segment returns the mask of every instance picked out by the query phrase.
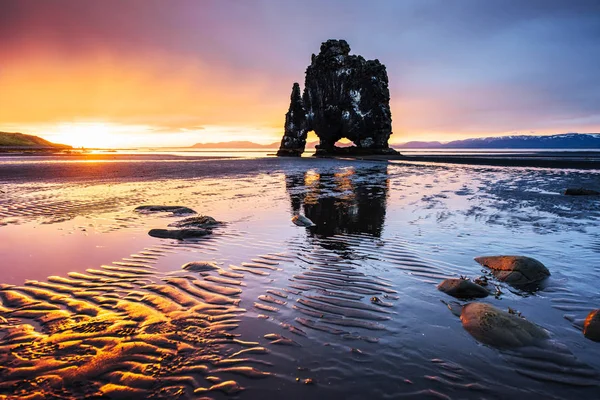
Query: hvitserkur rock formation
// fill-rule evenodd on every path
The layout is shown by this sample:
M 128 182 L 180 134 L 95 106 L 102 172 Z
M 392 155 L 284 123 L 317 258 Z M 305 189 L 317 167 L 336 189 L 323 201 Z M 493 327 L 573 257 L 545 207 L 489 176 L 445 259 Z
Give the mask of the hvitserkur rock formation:
M 345 40 L 329 40 L 321 45 L 320 53 L 312 56 L 312 61 L 306 72 L 304 93 L 301 98 L 299 83 L 294 83 L 292 91 L 290 108 L 286 115 L 285 130 L 278 156 L 300 156 L 305 148 L 307 133 L 313 130 L 321 141 L 317 146 L 317 155 L 342 153 L 367 154 L 399 154 L 388 146 L 388 141 L 391 134 L 391 113 L 389 103 L 388 79 L 386 69 L 378 60 L 366 60 L 361 56 L 349 55 L 350 47 Z M 338 148 L 333 145 L 342 138 L 346 138 L 353 142 L 354 146 L 347 148 Z

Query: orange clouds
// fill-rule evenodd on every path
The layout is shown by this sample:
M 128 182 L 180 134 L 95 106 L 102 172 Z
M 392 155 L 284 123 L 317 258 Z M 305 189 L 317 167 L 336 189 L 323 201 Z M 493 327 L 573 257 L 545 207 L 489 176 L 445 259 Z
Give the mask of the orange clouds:
M 39 52 L 22 58 L 13 58 L 12 62 L 2 66 L 0 77 L 0 124 L 13 126 L 50 127 L 49 131 L 55 131 L 51 125 L 72 122 L 97 122 L 127 125 L 145 125 L 151 128 L 142 132 L 132 130 L 131 134 L 137 134 L 139 145 L 170 142 L 149 137 L 143 138 L 138 135 L 174 134 L 206 125 L 269 127 L 280 125 L 279 121 L 287 106 L 287 94 L 280 96 L 269 93 L 270 88 L 268 80 L 263 77 L 254 75 L 241 76 L 226 69 L 204 65 L 196 59 L 187 59 L 159 54 L 141 55 L 127 59 L 118 58 L 102 52 L 70 59 L 59 59 L 48 53 Z M 188 143 L 172 143 L 177 146 Z M 268 141 L 274 138 L 262 138 Z M 38 131 L 33 134 L 44 134 Z

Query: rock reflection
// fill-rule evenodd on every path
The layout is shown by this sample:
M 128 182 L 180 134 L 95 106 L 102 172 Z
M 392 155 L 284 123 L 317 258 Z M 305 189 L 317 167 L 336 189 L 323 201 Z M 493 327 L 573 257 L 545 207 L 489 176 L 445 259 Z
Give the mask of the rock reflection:
M 385 220 L 389 183 L 387 165 L 357 170 L 351 167 L 333 171 L 322 172 L 315 170 L 310 170 L 304 173 L 286 174 L 286 188 L 290 196 L 291 206 L 293 214 L 303 213 L 317 225 L 310 229 L 311 233 L 320 237 L 328 237 L 339 234 L 368 234 L 377 237 L 381 235 Z

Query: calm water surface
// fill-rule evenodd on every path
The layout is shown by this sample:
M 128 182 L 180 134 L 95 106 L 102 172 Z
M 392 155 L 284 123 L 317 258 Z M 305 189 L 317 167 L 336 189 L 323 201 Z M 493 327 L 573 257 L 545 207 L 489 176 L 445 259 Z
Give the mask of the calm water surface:
M 0 160 L 0 283 L 0 397 L 40 393 L 58 398 L 101 396 L 133 398 L 161 397 L 320 398 L 450 398 L 454 399 L 549 398 L 598 398 L 597 373 L 600 369 L 600 345 L 584 338 L 575 322 L 600 305 L 600 201 L 593 198 L 571 198 L 560 195 L 566 186 L 600 187 L 600 171 L 563 170 L 298 159 L 105 155 L 95 159 L 15 158 Z M 507 352 L 483 345 L 470 336 L 446 304 L 455 300 L 435 289 L 442 278 L 464 276 L 475 278 L 485 273 L 472 258 L 492 254 L 523 254 L 541 260 L 553 273 L 540 291 L 527 293 L 497 282 L 502 294 L 482 300 L 503 309 L 510 307 L 552 333 L 550 348 Z M 227 223 L 203 239 L 180 241 L 152 238 L 146 233 L 183 218 L 165 213 L 146 215 L 132 211 L 142 204 L 183 205 Z M 180 269 L 189 261 L 214 261 L 220 270 L 197 273 Z M 317 225 L 312 228 L 299 228 L 289 221 L 295 213 L 304 214 Z

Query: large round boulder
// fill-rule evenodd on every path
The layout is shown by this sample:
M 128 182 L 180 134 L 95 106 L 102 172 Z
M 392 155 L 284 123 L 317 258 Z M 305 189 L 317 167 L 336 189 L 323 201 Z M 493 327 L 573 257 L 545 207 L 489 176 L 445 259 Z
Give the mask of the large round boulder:
M 451 279 L 447 279 L 441 282 L 437 287 L 437 289 L 449 295 L 459 299 L 478 298 L 483 298 L 489 295 L 488 290 L 468 279 L 460 278 L 453 278 Z
M 540 281 L 550 276 L 549 270 L 539 261 L 529 257 L 523 256 L 504 256 L 487 256 L 474 258 L 478 263 L 492 270 L 492 272 L 497 279 L 504 282 L 515 285 L 525 285 Z
M 463 308 L 460 317 L 464 329 L 477 340 L 482 343 L 499 348 L 513 348 L 532 345 L 549 338 L 547 331 L 519 316 L 501 310 L 489 304 L 483 303 L 475 302 L 465 305 Z
M 600 309 L 597 309 L 590 312 L 587 317 L 584 323 L 584 327 L 583 332 L 585 337 L 591 340 L 596 341 L 600 341 Z

